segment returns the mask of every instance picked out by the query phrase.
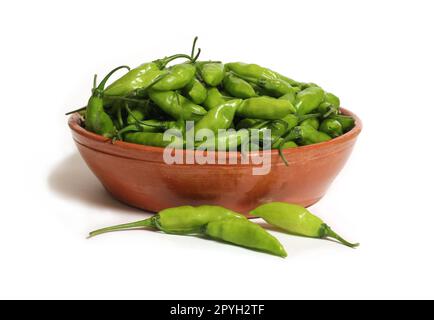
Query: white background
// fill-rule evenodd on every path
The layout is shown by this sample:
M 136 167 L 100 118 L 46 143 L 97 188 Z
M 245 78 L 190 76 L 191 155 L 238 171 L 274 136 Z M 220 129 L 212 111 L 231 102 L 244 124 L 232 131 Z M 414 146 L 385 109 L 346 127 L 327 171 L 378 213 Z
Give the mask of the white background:
M 433 1 L 187 1 L 41 1 L 0 2 L 1 169 L 0 266 L 0 298 L 71 298 L 196 299 L 219 298 L 236 299 L 367 298 L 433 298 L 434 241 L 433 178 L 434 59 L 433 38 Z M 72 141 L 64 112 L 85 104 L 89 96 L 93 73 L 103 74 L 121 64 L 136 65 L 174 52 L 188 51 L 196 34 L 205 59 L 238 60 L 262 64 L 302 81 L 313 81 L 340 96 L 344 106 L 356 112 L 364 122 L 364 130 L 349 162 L 324 199 L 311 209 L 346 237 L 362 244 L 358 250 L 352 250 L 328 241 L 305 239 L 274 233 L 286 246 L 289 256 L 283 259 L 209 241 L 142 231 L 115 233 L 86 241 L 86 233 L 94 228 L 148 217 L 144 212 L 123 206 L 108 196 L 80 158 Z

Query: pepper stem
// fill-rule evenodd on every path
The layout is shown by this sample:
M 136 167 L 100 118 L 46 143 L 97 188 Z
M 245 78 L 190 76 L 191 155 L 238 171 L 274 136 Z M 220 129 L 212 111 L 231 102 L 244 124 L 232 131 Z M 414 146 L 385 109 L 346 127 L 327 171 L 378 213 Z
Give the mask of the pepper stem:
M 105 228 L 97 230 L 90 232 L 88 238 L 90 238 L 104 233 L 122 230 L 128 230 L 142 228 L 155 228 L 154 217 L 150 217 L 152 218 L 131 223 L 123 224 Z
M 197 35 L 194 39 L 192 47 L 191 56 L 192 60 L 194 58 L 196 45 L 198 39 Z
M 116 72 L 121 69 L 125 69 L 130 70 L 130 67 L 126 66 L 121 66 L 114 69 L 106 75 L 106 76 L 100 83 L 96 89 L 93 89 L 99 91 L 103 91 L 106 83 L 112 75 Z M 96 74 L 94 80 L 96 83 Z
M 327 224 L 323 224 L 321 227 L 320 237 L 322 238 L 326 238 L 329 237 L 335 239 L 344 245 L 349 247 L 351 248 L 355 248 L 359 246 L 361 244 L 357 243 L 351 243 L 342 238 L 342 237 L 333 231 Z
M 86 107 L 82 107 L 68 112 L 64 115 L 71 115 L 71 114 L 83 111 L 87 109 L 87 105 Z

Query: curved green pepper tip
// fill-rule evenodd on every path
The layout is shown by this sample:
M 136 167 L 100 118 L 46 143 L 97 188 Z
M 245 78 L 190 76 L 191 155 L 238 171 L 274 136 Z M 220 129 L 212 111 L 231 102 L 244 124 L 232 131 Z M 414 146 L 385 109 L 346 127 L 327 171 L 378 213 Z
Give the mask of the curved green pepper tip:
M 319 234 L 320 238 L 325 238 L 329 237 L 334 239 L 346 246 L 351 248 L 355 248 L 359 246 L 361 244 L 357 243 L 351 243 L 347 241 L 344 239 L 330 228 L 327 224 L 323 224 L 320 229 Z

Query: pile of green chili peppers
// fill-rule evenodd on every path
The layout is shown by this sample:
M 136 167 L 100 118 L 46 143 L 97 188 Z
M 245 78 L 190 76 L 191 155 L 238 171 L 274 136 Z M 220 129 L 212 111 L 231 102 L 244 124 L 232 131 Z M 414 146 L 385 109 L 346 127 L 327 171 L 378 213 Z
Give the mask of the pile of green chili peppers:
M 185 121 L 194 121 L 196 130 L 207 128 L 216 133 L 221 129 L 233 129 L 236 135 L 245 129 L 269 129 L 271 133 L 271 148 L 279 149 L 281 156 L 283 149 L 319 143 L 338 137 L 351 130 L 355 124 L 354 118 L 340 113 L 340 99 L 332 93 L 326 91 L 316 84 L 299 82 L 259 65 L 236 62 L 224 64 L 218 61 L 199 61 L 200 49 L 196 50 L 196 37 L 190 54 L 177 54 L 145 63 L 134 69 L 124 66 L 114 69 L 97 85 L 95 75 L 92 95 L 86 107 L 78 110 L 85 119 L 86 129 L 111 139 L 158 147 L 165 147 L 174 141 L 164 141 L 162 133 L 169 129 L 178 129 L 184 134 L 184 138 L 180 137 L 179 148 L 185 148 Z M 107 80 L 121 68 L 129 71 L 106 87 Z M 169 63 L 180 59 L 184 61 L 169 66 Z M 236 148 L 241 148 L 239 140 Z
M 286 258 L 287 254 L 282 244 L 277 239 L 258 224 L 248 220 L 245 216 L 220 206 L 203 205 L 198 207 L 186 206 L 176 207 L 163 210 L 149 219 L 102 229 L 91 232 L 90 237 L 113 231 L 149 228 L 170 234 L 185 235 L 193 235 L 205 237 L 282 257 Z M 348 242 L 336 233 L 318 217 L 314 215 L 302 206 L 281 202 L 275 202 L 262 205 L 250 212 L 254 216 L 262 218 L 269 224 L 289 234 L 307 237 L 324 239 L 329 238 L 334 239 L 346 246 L 354 248 L 359 245 Z

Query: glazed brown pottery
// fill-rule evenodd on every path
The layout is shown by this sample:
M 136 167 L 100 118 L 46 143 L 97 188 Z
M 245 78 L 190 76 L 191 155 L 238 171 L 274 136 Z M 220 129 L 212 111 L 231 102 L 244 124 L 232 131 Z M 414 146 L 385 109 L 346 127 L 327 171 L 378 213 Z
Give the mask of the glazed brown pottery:
M 69 122 L 74 140 L 82 157 L 110 194 L 126 204 L 149 211 L 157 212 L 165 208 L 183 205 L 194 205 L 209 204 L 220 205 L 245 214 L 262 203 L 274 201 L 282 201 L 299 204 L 308 207 L 321 199 L 335 178 L 344 166 L 362 129 L 361 121 L 351 112 L 343 110 L 343 114 L 352 115 L 357 121 L 354 129 L 342 136 L 324 143 L 283 150 L 290 166 L 285 166 L 276 149 L 271 151 L 271 172 L 266 175 L 252 175 L 253 164 L 178 164 L 168 165 L 163 160 L 163 149 L 118 141 L 114 143 L 103 137 L 87 131 L 82 126 L 82 120 L 78 114 L 71 115 Z M 233 152 L 226 156 L 238 159 L 242 156 L 240 152 Z M 195 151 L 182 151 L 184 155 Z

